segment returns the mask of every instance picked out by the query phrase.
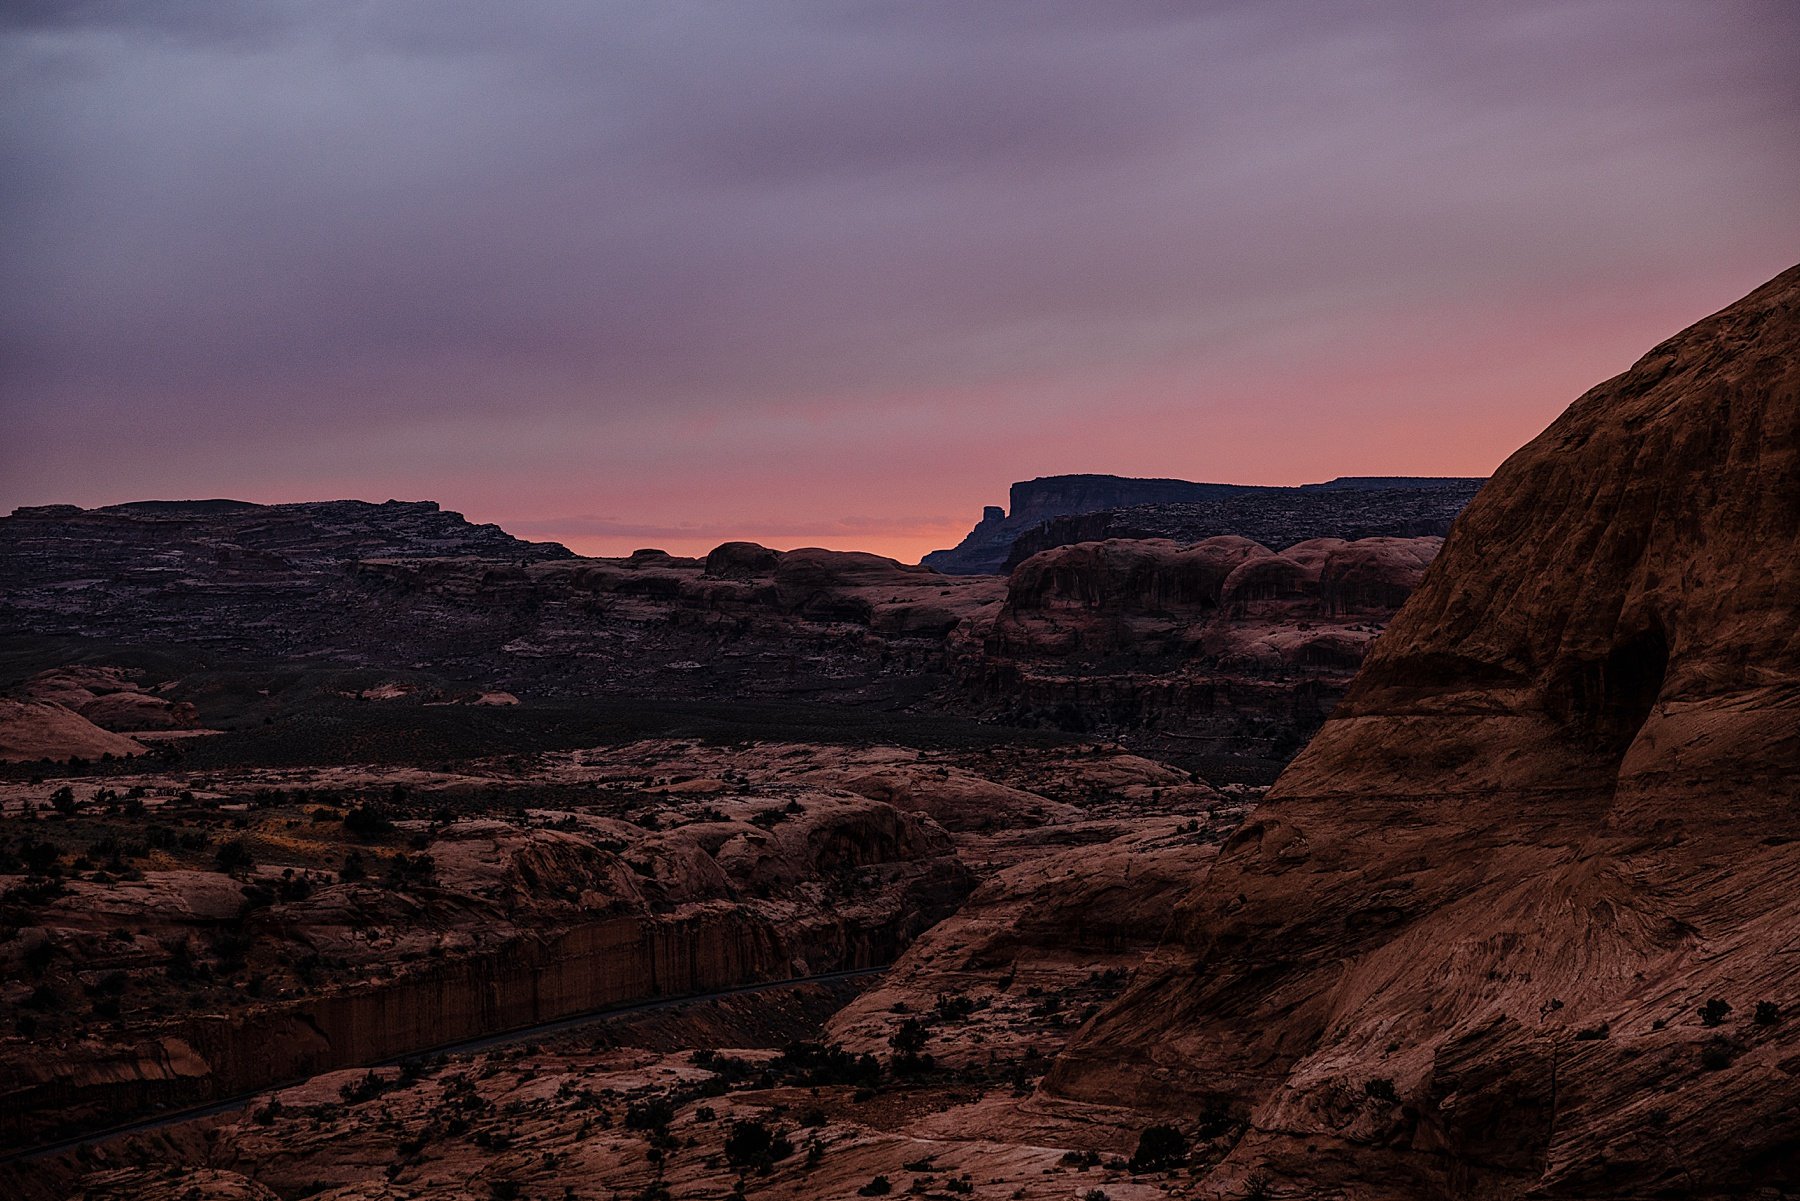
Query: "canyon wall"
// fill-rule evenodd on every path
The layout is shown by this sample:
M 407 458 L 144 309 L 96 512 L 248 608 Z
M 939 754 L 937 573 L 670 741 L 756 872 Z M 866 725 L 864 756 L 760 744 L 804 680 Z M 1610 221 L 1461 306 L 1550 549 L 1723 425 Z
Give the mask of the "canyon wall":
M 1109 540 L 1054 548 L 1025 561 L 1009 576 L 1005 602 L 990 622 L 964 624 L 951 639 L 961 705 L 1015 725 L 1042 725 L 1127 738 L 1134 746 L 1189 762 L 1215 782 L 1267 783 L 1326 718 L 1387 621 L 1420 580 L 1441 539 L 1312 539 L 1275 552 L 1245 537 L 1222 536 L 1187 545 L 1156 539 Z

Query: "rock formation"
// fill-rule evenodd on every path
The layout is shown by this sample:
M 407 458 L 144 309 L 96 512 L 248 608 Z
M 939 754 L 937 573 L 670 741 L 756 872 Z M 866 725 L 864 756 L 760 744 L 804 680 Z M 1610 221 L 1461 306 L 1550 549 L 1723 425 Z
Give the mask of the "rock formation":
M 1278 554 L 1246 538 L 1224 535 L 1187 546 L 1164 540 L 1109 540 L 1054 548 L 1021 563 L 1008 580 L 1006 600 L 990 623 L 965 624 L 953 639 L 964 701 L 978 711 L 1018 724 L 1042 724 L 1132 738 L 1134 744 L 1190 760 L 1210 779 L 1267 783 L 1327 715 L 1386 621 L 1407 597 L 1441 544 L 1441 539 L 1309 539 Z
M 1043 550 L 1072 543 L 1118 539 L 1166 538 L 1188 544 L 1223 535 L 1243 536 L 1266 545 L 1287 545 L 1316 537 L 1441 536 L 1482 481 L 1455 477 L 1341 477 L 1325 483 L 1286 487 L 1201 483 L 1164 479 L 1134 479 L 1101 474 L 1043 477 L 1011 486 L 1011 511 L 988 505 L 982 519 L 957 547 L 928 554 L 923 563 L 947 574 L 1004 573 Z
M 1473 503 L 1336 712 L 1183 902 L 1167 944 L 1124 996 L 1088 1027 L 1047 1079 L 1051 1095 L 1179 1114 L 1224 1104 L 1251 1124 L 1208 1183 L 1232 1191 L 1260 1172 L 1288 1195 L 1386 1198 L 1784 1195 L 1800 1187 L 1800 958 L 1795 955 L 1800 738 L 1800 267 L 1651 350 L 1628 371 L 1594 388 L 1502 467 Z
M 1138 505 L 1054 518 L 1028 528 L 1016 537 L 1004 563 L 1008 570 L 1033 555 L 1058 546 L 1094 540 L 1160 538 L 1189 543 L 1223 535 L 1245 536 L 1265 545 L 1282 546 L 1313 539 L 1363 540 L 1380 537 L 1403 538 L 1442 537 L 1483 481 L 1448 477 L 1405 481 L 1371 480 L 1382 487 L 1361 487 L 1355 478 L 1293 488 L 1263 489 L 1202 501 Z
M 135 740 L 106 730 L 80 714 L 53 702 L 0 698 L 0 762 L 24 762 L 37 760 L 98 759 L 104 756 L 125 757 L 142 753 L 147 748 Z
M 319 687 L 326 693 L 415 704 L 580 701 L 597 697 L 818 702 L 973 713 L 983 718 L 1103 734 L 1157 732 L 1149 750 L 1190 755 L 1189 766 L 1265 785 L 1324 717 L 1384 616 L 1404 597 L 1434 541 L 1396 541 L 1387 560 L 1359 541 L 1365 563 L 1353 573 L 1308 561 L 1285 595 L 1249 604 L 1274 578 L 1246 575 L 1233 590 L 1215 577 L 1237 565 L 1230 551 L 1215 570 L 1197 566 L 1229 545 L 1269 552 L 1244 538 L 1206 538 L 1197 543 L 1109 540 L 1103 552 L 1063 548 L 1005 578 L 949 575 L 864 553 L 726 543 L 701 560 L 647 549 L 619 558 L 578 558 L 553 545 L 525 543 L 427 504 L 336 502 L 271 506 L 219 501 L 25 509 L 0 521 L 0 622 L 37 650 L 27 666 L 87 662 L 21 686 L 20 696 L 59 698 L 109 729 L 140 735 L 261 723 L 295 715 L 297 683 L 326 670 L 372 674 Z M 1023 485 L 1014 499 L 1024 512 L 1116 494 L 1110 476 Z M 267 668 L 254 686 L 225 687 L 214 674 L 222 662 Z M 1220 486 L 1149 480 L 1151 492 Z M 1381 496 L 1383 491 L 1332 487 L 1320 496 Z M 138 674 L 112 679 L 123 663 Z

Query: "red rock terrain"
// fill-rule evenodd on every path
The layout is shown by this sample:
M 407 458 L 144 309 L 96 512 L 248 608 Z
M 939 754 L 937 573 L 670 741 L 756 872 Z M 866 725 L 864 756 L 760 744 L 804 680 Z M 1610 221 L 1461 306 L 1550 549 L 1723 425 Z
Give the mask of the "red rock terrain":
M 1293 694 L 1304 669 L 1361 670 L 1343 702 L 1264 800 L 1112 746 L 1046 742 L 926 749 L 889 742 L 661 738 L 457 759 L 188 768 L 111 763 L 103 774 L 36 780 L 6 768 L 6 1003 L 16 1022 L 0 1053 L 18 1129 L 90 1121 L 149 1080 L 229 1079 L 230 1065 L 342 1046 L 345 1057 L 266 1068 L 252 1104 L 0 1170 L 20 1197 L 606 1198 L 824 1197 L 1482 1199 L 1775 1198 L 1800 1192 L 1800 815 L 1800 267 L 1597 386 L 1499 471 L 1444 541 L 1311 539 L 1277 554 L 1247 539 L 1061 546 L 1020 566 L 988 632 L 964 614 L 949 635 L 960 656 L 1005 656 L 1067 681 L 1264 673 Z M 702 565 L 656 558 L 531 566 L 604 575 L 615 605 L 720 580 L 822 622 L 911 622 L 936 581 L 857 561 L 814 564 L 735 544 Z M 368 1068 L 389 1039 L 639 997 L 874 959 L 905 951 L 862 991 L 721 997 L 546 1038 Z M 369 566 L 393 586 L 450 598 L 471 569 Z M 250 730 L 210 741 L 244 754 L 274 745 Z M 332 722 L 379 721 L 384 707 L 358 701 Z M 513 730 L 511 709 L 481 709 L 482 729 Z
M 167 502 L 85 509 L 43 505 L 0 520 L 0 617 L 35 667 L 57 667 L 19 695 L 54 700 L 110 729 L 135 733 L 276 719 L 293 711 L 296 666 L 385 673 L 335 690 L 375 700 L 457 701 L 489 696 L 531 701 L 629 697 L 817 702 L 954 713 L 1111 737 L 1126 736 L 1213 777 L 1267 784 L 1328 713 L 1377 629 L 1408 592 L 1436 539 L 1310 540 L 1293 549 L 1300 557 L 1228 589 L 1220 572 L 1196 566 L 1228 544 L 1270 553 L 1245 539 L 1107 541 L 1102 551 L 1061 546 L 1005 577 L 955 576 L 855 552 L 723 544 L 702 560 L 645 550 L 624 558 L 578 558 L 551 544 L 525 543 L 427 503 L 254 505 L 237 502 Z M 15 754 L 0 727 L 0 750 L 15 760 L 134 753 L 71 722 L 61 733 L 20 734 Z M 194 677 L 225 664 L 266 667 L 265 678 L 227 704 Z M 144 668 L 142 686 L 100 678 L 124 661 Z
M 1264 1172 L 1294 1195 L 1378 1197 L 1611 1197 L 1783 1195 L 1800 1187 L 1800 958 L 1795 957 L 1800 730 L 1800 268 L 1653 349 L 1630 370 L 1594 389 L 1502 467 L 1470 508 L 1341 706 L 1183 902 L 1166 947 L 1052 1070 L 1051 1095 L 1179 1113 L 1214 1101 L 1248 1117 L 1251 1127 L 1210 1179 L 1229 1190 Z
M 350 1064 L 362 1064 L 599 1008 L 890 963 L 917 934 L 954 910 L 977 877 L 1075 845 L 1104 842 L 1158 814 L 1242 811 L 1182 771 L 1095 747 L 926 753 L 898 746 L 718 745 L 661 740 L 435 768 L 247 768 L 201 776 L 168 768 L 0 785 L 0 955 L 9 1028 L 0 1038 L 0 1136 L 14 1147 L 109 1124 L 156 1107 L 189 1105 Z

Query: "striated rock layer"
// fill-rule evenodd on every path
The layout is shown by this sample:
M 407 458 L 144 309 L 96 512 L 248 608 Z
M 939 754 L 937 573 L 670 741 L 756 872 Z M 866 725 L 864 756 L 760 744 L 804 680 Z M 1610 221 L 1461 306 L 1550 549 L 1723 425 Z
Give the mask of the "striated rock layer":
M 1252 1124 L 1208 1182 L 1231 1191 L 1263 1172 L 1289 1195 L 1380 1197 L 1621 1197 L 1743 1195 L 1743 1189 L 1800 1187 L 1800 784 L 1800 267 L 1652 350 L 1627 372 L 1596 387 L 1502 467 L 1474 503 L 1332 717 L 1183 903 L 1168 945 L 1057 1065 L 1046 1085 L 1055 1096 L 1176 1110 L 1223 1100 Z

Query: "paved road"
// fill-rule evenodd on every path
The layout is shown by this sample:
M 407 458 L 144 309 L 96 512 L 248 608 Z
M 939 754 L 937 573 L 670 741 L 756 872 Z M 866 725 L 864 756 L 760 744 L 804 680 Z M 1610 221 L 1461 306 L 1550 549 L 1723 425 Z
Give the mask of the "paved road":
M 577 1015 L 481 1037 L 422 1049 L 372 1063 L 344 1065 L 331 1071 L 394 1065 L 404 1060 L 426 1056 L 476 1052 L 503 1045 L 559 1034 L 622 1016 L 811 984 L 821 984 L 885 973 L 889 964 L 871 968 L 846 970 L 743 986 L 709 993 L 662 998 Z M 243 1109 L 253 1101 L 269 1093 L 303 1083 L 308 1077 L 278 1083 L 201 1106 L 160 1113 L 151 1117 L 0 1156 L 0 1166 L 59 1155 L 85 1145 L 95 1144 Z

